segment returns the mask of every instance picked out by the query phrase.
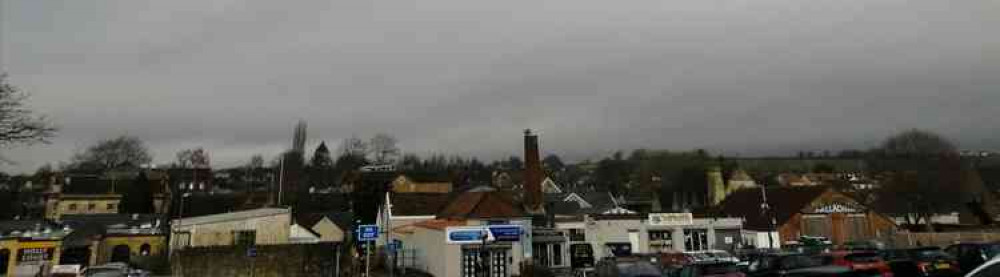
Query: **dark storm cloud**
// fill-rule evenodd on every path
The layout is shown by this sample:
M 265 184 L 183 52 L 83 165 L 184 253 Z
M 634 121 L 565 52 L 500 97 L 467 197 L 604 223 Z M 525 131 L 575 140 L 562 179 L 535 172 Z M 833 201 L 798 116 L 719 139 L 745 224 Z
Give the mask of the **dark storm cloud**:
M 289 145 L 292 126 L 298 118 L 309 121 L 311 144 L 379 132 L 396 134 L 406 152 L 449 153 L 493 158 L 520 153 L 520 129 L 533 128 L 541 131 L 543 149 L 575 159 L 595 158 L 615 150 L 639 147 L 685 149 L 698 147 L 746 155 L 794 152 L 800 150 L 871 146 L 894 131 L 916 127 L 942 132 L 966 148 L 999 148 L 1000 142 L 992 132 L 1000 96 L 1000 36 L 994 35 L 1000 21 L 992 1 L 905 1 L 901 0 L 833 1 L 769 0 L 743 1 L 608 1 L 604 0 L 506 1 L 433 0 L 418 1 L 348 0 L 322 1 L 5 1 L 2 7 L 2 65 L 16 85 L 34 93 L 32 104 L 52 117 L 63 129 L 53 144 L 4 151 L 8 157 L 20 163 L 9 170 L 29 170 L 42 163 L 65 160 L 76 150 L 102 137 L 126 133 L 142 137 L 154 148 L 157 161 L 168 162 L 179 148 L 206 146 L 218 165 L 236 165 L 255 153 L 274 154 Z

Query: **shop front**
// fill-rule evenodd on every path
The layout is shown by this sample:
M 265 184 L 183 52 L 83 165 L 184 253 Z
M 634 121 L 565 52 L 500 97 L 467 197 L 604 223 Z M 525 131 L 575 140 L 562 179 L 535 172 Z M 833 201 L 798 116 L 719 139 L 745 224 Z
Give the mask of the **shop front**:
M 35 276 L 47 274 L 54 266 L 59 264 L 60 240 L 42 240 L 18 239 L 7 241 L 0 250 L 0 261 L 6 259 L 6 276 Z

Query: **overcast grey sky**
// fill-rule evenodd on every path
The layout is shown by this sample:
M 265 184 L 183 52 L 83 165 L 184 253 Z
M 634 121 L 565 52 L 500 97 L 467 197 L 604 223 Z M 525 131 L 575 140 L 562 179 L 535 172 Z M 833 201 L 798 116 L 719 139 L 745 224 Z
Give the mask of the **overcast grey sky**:
M 72 153 L 101 138 L 128 133 L 148 141 L 158 162 L 170 162 L 179 149 L 202 146 L 209 150 L 216 167 L 240 164 L 255 153 L 272 155 L 289 146 L 295 120 L 308 120 L 311 148 L 321 140 L 334 143 L 351 134 L 394 133 L 406 152 L 475 155 L 487 160 L 521 153 L 521 129 L 538 129 L 543 150 L 573 160 L 599 157 L 619 148 L 708 149 L 741 155 L 790 154 L 800 150 L 872 146 L 892 132 L 915 127 L 936 131 L 956 140 L 963 148 L 1000 149 L 997 120 L 1000 108 L 1000 6 L 994 0 L 502 0 L 338 0 L 254 1 L 232 0 L 110 1 L 0 0 L 0 64 L 12 83 L 33 94 L 31 105 L 63 128 L 51 144 L 1 150 L 15 165 L 4 165 L 2 171 L 32 170 L 43 163 L 68 160 Z

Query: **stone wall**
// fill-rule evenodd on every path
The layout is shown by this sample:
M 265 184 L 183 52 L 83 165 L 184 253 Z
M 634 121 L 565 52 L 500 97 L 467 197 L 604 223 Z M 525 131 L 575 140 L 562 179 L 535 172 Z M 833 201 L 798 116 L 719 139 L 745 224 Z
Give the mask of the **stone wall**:
M 297 277 L 330 276 L 334 273 L 336 253 L 336 244 L 332 243 L 312 244 L 264 245 L 256 246 L 256 257 L 248 257 L 247 247 L 231 246 L 196 247 L 179 250 L 172 254 L 171 260 L 172 276 L 184 277 L 207 276 L 251 276 L 258 277 L 281 276 Z M 343 264 L 340 269 L 347 270 Z

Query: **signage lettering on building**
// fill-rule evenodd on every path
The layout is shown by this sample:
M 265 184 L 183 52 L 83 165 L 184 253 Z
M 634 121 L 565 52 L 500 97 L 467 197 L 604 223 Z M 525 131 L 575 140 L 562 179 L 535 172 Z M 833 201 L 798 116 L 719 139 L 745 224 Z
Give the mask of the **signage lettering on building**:
M 839 203 L 830 203 L 815 208 L 812 212 L 815 213 L 827 214 L 836 213 L 855 213 L 862 212 L 862 210 L 858 208 L 854 207 L 850 205 Z
M 36 262 L 49 261 L 53 258 L 54 248 L 25 248 L 18 250 L 18 257 L 17 261 L 20 263 L 29 262 Z
M 472 244 L 485 242 L 506 241 L 519 241 L 523 232 L 520 225 L 491 225 L 489 226 L 448 227 L 446 230 L 446 239 L 448 244 Z
M 693 225 L 693 215 L 690 213 L 649 213 L 648 218 L 650 225 L 659 226 L 674 226 Z

